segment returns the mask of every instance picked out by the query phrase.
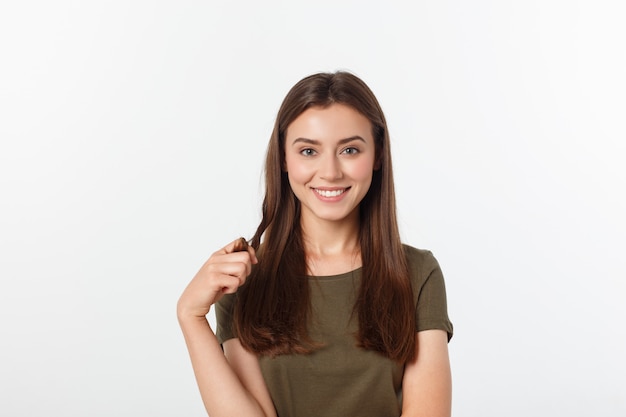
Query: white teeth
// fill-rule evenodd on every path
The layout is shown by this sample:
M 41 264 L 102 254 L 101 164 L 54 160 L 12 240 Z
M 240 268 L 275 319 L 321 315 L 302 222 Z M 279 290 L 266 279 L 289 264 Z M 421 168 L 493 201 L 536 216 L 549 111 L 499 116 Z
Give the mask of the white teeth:
M 315 189 L 316 192 L 320 195 L 324 197 L 335 197 L 340 195 L 345 192 L 345 189 L 335 190 L 323 190 Z

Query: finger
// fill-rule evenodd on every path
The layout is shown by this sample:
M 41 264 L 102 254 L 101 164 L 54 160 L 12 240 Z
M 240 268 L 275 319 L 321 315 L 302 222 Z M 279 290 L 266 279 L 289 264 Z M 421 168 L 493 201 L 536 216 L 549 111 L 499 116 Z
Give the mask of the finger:
M 245 264 L 246 268 L 246 276 L 250 275 L 252 268 L 252 264 L 255 263 L 256 255 L 251 255 L 249 251 L 244 251 L 242 252 L 236 252 L 224 254 L 218 254 L 214 256 L 207 261 L 207 264 L 215 264 L 238 263 Z
M 249 260 L 246 262 L 224 262 L 212 263 L 207 265 L 207 271 L 209 275 L 218 276 L 223 276 L 225 275 L 237 278 L 240 282 L 240 285 L 242 285 L 250 270 L 250 264 Z M 245 254 L 246 258 L 249 255 Z
M 218 253 L 225 254 L 236 252 L 244 251 L 247 247 L 248 245 L 244 238 L 238 238 L 227 245 L 220 250 L 219 249 Z
M 254 248 L 251 247 L 243 237 L 241 237 L 230 243 L 213 254 L 212 258 L 220 257 L 226 255 L 232 255 L 240 253 L 248 255 L 245 258 L 230 258 L 229 261 L 233 261 L 237 259 L 237 261 L 248 262 L 252 264 L 257 264 L 258 262 Z M 250 266 L 247 274 L 249 275 L 251 271 L 251 264 Z
M 251 261 L 253 264 L 257 264 L 258 262 L 258 258 L 257 258 L 255 249 L 251 246 L 249 245 L 247 249 L 248 254 L 249 253 L 251 260 Z
M 231 276 L 233 275 L 224 274 L 216 277 L 214 283 L 215 287 L 215 291 L 220 292 L 224 294 L 230 294 L 235 293 L 242 284 L 242 280 L 237 277 Z
M 249 246 L 248 243 L 245 239 L 245 238 L 242 237 L 234 241 L 233 252 L 236 252 L 247 251 Z
M 249 245 L 245 238 L 242 237 L 233 242 L 234 244 L 233 252 L 248 252 L 250 256 L 250 259 L 253 264 L 257 264 L 258 260 L 256 256 L 256 253 L 253 247 Z

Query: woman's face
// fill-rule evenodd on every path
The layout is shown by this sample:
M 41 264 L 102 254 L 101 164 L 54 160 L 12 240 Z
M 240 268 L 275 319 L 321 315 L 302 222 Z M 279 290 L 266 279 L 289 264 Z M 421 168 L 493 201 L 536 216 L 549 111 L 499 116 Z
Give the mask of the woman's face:
M 372 180 L 375 162 L 375 145 L 370 121 L 351 107 L 341 104 L 334 104 L 326 108 L 316 107 L 308 109 L 300 115 L 288 126 L 285 136 L 285 167 L 292 190 L 301 203 L 301 221 L 306 222 L 311 220 L 336 222 L 348 220 L 353 221 L 358 219 L 358 206 L 368 191 Z

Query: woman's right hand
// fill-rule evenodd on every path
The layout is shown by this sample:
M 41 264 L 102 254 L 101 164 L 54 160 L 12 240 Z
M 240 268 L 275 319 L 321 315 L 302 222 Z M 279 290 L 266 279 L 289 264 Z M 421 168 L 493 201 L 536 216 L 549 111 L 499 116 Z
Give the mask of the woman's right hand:
M 179 299 L 177 307 L 177 312 L 179 319 L 190 317 L 205 317 L 211 306 L 219 300 L 225 294 L 235 293 L 240 286 L 244 284 L 247 277 L 250 273 L 252 265 L 258 263 L 254 249 L 250 246 L 241 252 L 241 239 L 237 239 L 213 254 L 203 265 L 188 285 Z

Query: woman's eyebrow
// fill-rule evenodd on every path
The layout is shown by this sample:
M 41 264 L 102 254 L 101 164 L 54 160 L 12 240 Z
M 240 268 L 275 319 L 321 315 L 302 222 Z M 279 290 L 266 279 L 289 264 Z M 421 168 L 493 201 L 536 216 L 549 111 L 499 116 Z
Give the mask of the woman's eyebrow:
M 301 138 L 296 138 L 292 143 L 293 146 L 297 143 L 304 143 L 314 145 L 319 145 L 320 141 L 313 139 L 305 138 L 299 137 Z M 341 145 L 348 143 L 355 140 L 359 140 L 365 143 L 365 139 L 358 135 L 357 135 L 342 139 L 338 141 L 338 144 Z

